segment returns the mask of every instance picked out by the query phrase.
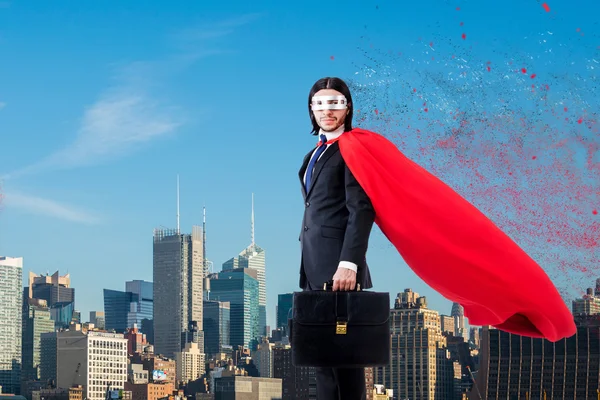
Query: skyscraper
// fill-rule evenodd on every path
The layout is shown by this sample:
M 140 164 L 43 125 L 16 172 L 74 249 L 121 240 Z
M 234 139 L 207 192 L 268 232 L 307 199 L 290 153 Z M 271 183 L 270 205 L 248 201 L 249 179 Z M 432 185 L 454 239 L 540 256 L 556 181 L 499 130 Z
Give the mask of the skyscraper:
M 20 390 L 20 377 L 22 350 L 22 305 L 23 297 L 22 280 L 23 258 L 16 258 L 0 256 L 0 386 L 2 389 L 2 393 L 7 393 L 18 394 Z
M 104 311 L 90 311 L 90 315 L 89 319 L 92 324 L 97 328 L 102 330 L 105 329 L 105 315 Z
M 409 398 L 414 399 L 452 399 L 453 388 L 453 364 L 446 348 L 446 339 L 442 333 L 440 316 L 438 312 L 427 308 L 426 298 L 407 288 L 404 292 L 398 293 L 394 307 L 390 313 L 391 347 L 391 363 L 385 367 L 375 367 L 374 372 L 374 383 L 383 384 L 397 393 L 399 399 Z
M 153 283 L 142 280 L 126 281 L 126 292 L 137 294 L 138 301 L 131 304 L 127 316 L 127 320 L 128 328 L 132 328 L 135 323 L 137 327 L 141 329 L 143 319 L 153 320 Z
M 230 306 L 230 343 L 233 347 L 242 346 L 253 349 L 257 346 L 260 333 L 258 330 L 259 308 L 258 300 L 259 288 L 256 270 L 251 268 L 237 268 L 235 269 L 221 272 L 217 274 L 213 274 L 211 281 L 211 299 L 223 302 L 229 302 Z
M 454 319 L 455 323 L 455 330 L 454 335 L 456 336 L 465 338 L 465 340 L 468 340 L 468 332 L 467 328 L 465 324 L 464 312 L 464 308 L 458 303 L 454 302 L 452 306 L 451 315 Z
M 231 314 L 230 303 L 211 300 L 204 302 L 204 321 L 205 343 L 205 353 L 208 355 L 214 355 L 224 351 L 224 346 L 230 346 Z
M 278 297 L 277 309 L 276 313 L 277 319 L 276 324 L 276 328 L 280 328 L 289 335 L 288 328 L 288 319 L 291 317 L 290 312 L 292 308 L 293 302 L 293 293 L 287 293 L 283 294 L 279 294 Z
M 41 339 L 41 335 L 44 333 L 54 332 L 55 326 L 54 321 L 52 321 L 50 312 L 47 306 L 46 300 L 27 298 L 26 292 L 23 301 L 22 330 L 23 328 L 22 339 L 22 370 L 21 377 L 22 381 L 35 380 L 40 379 Z
M 153 286 L 154 308 L 153 312 L 155 349 L 156 353 L 172 358 L 181 350 L 181 335 L 187 328 L 190 321 L 197 321 L 198 330 L 202 331 L 203 309 L 203 288 L 202 238 L 200 227 L 194 225 L 192 234 L 182 234 L 177 230 L 156 229 L 154 233 L 153 260 Z
M 68 328 L 74 318 L 75 310 L 75 289 L 70 287 L 70 274 L 60 276 L 58 270 L 52 275 L 40 275 L 30 272 L 28 278 L 29 284 L 27 291 L 29 299 L 38 299 L 46 301 L 53 320 L 57 329 Z
M 181 338 L 191 322 L 195 321 L 199 331 L 203 331 L 203 243 L 201 226 L 193 226 L 192 234 L 181 234 L 179 224 L 179 181 L 178 179 L 177 202 L 177 229 L 155 229 L 153 237 L 153 304 L 154 338 L 155 352 L 174 359 L 176 353 L 181 351 Z
M 487 326 L 482 327 L 480 367 L 469 397 L 475 399 L 479 398 L 496 400 L 513 398 L 526 399 L 597 399 L 600 382 L 600 321 L 597 316 L 583 316 L 575 317 L 577 332 L 573 336 L 553 342 L 544 339 L 517 335 Z
M 38 275 L 32 272 L 29 272 L 29 285 L 28 289 L 30 298 L 46 300 L 48 307 L 52 308 L 58 303 L 74 303 L 75 297 L 75 289 L 70 287 L 70 275 L 68 274 L 60 276 L 58 270 L 52 275 Z
M 153 316 L 153 283 L 141 280 L 135 280 L 126 282 L 126 291 L 121 291 L 104 289 L 105 330 L 114 330 L 119 333 L 125 332 L 127 328 L 133 328 L 136 323 L 138 328 L 142 328 L 142 319 L 152 320 Z
M 105 289 L 103 290 L 104 296 L 105 326 L 106 330 L 118 333 L 124 333 L 129 326 L 128 323 L 128 314 L 132 303 L 137 303 L 139 300 L 138 295 L 134 293 Z
M 227 271 L 237 268 L 251 268 L 256 270 L 259 286 L 259 310 L 258 329 L 259 335 L 268 336 L 269 332 L 266 332 L 266 306 L 267 302 L 266 289 L 266 273 L 265 250 L 255 243 L 254 226 L 254 195 L 252 195 L 251 226 L 251 244 L 235 257 L 223 263 L 222 270 Z

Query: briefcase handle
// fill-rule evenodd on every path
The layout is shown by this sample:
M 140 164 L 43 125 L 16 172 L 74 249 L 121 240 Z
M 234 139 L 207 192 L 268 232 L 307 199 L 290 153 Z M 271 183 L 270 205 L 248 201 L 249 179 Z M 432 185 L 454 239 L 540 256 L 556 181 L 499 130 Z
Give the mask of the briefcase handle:
M 323 290 L 326 291 L 329 289 L 330 290 L 332 290 L 333 284 L 333 280 L 328 280 L 330 281 L 325 282 L 323 286 Z M 355 289 L 352 291 L 360 291 L 360 283 L 356 283 Z

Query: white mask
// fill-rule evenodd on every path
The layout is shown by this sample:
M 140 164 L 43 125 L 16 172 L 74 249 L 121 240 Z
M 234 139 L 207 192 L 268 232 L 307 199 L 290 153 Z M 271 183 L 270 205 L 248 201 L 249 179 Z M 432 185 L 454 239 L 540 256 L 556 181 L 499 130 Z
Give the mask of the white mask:
M 345 96 L 341 95 L 330 95 L 328 96 L 313 96 L 311 104 L 312 110 L 340 110 L 347 109 L 347 100 Z

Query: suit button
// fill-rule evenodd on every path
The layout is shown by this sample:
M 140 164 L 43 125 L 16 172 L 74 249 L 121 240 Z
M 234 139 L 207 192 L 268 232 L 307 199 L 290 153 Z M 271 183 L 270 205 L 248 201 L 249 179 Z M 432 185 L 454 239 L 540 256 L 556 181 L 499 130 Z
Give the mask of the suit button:
M 304 230 L 307 231 L 308 229 L 308 227 L 306 226 L 304 226 Z
M 310 202 L 306 202 L 306 206 L 307 208 L 310 204 Z

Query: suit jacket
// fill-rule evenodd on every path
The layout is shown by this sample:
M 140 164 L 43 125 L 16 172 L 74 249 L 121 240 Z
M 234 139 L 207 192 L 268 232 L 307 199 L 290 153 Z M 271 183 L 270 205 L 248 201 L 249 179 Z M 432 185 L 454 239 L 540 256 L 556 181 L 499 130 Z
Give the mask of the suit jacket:
M 305 156 L 299 172 L 302 193 L 305 203 L 305 208 L 300 236 L 301 252 L 300 285 L 301 289 L 321 289 L 324 283 L 332 279 L 340 261 L 349 261 L 358 265 L 357 281 L 364 289 L 372 287 L 371 278 L 366 259 L 369 238 L 376 214 L 370 200 L 345 163 L 339 150 L 339 144 L 335 141 L 322 155 L 315 165 L 310 186 L 307 193 L 304 183 L 304 175 L 314 149 Z

